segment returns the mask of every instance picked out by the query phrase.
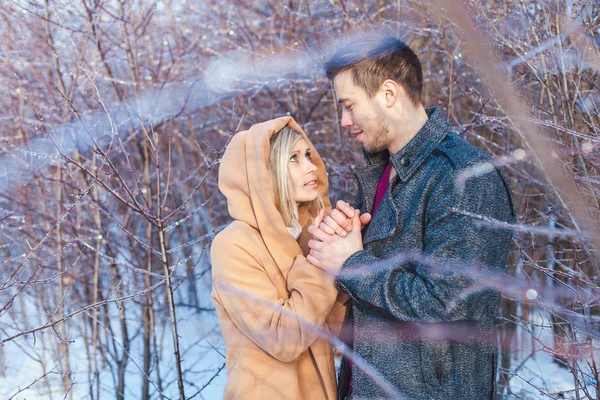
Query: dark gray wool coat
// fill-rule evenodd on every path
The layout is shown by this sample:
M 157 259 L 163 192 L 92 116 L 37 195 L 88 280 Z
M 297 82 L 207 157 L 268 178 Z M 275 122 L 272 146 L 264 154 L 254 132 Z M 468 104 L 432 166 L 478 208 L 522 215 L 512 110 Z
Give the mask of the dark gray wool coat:
M 356 205 L 363 213 L 372 211 L 379 179 L 389 159 L 397 173 L 372 220 L 363 231 L 364 250 L 355 253 L 345 262 L 337 281 L 340 288 L 352 297 L 352 306 L 348 321 L 354 325 L 349 338 L 357 355 L 376 370 L 369 374 L 354 363 L 352 370 L 353 399 L 376 399 L 380 398 L 478 400 L 493 398 L 495 390 L 496 356 L 495 328 L 500 298 L 499 293 L 485 287 L 485 278 L 491 273 L 503 273 L 512 241 L 512 231 L 496 221 L 515 222 L 515 212 L 509 187 L 502 173 L 491 165 L 489 155 L 450 131 L 446 118 L 438 108 L 429 108 L 427 123 L 402 150 L 390 157 L 387 150 L 374 154 L 366 154 L 367 166 L 355 170 L 359 188 Z M 343 360 L 340 372 L 339 397 L 345 398 L 348 390 L 349 372 L 347 360 Z

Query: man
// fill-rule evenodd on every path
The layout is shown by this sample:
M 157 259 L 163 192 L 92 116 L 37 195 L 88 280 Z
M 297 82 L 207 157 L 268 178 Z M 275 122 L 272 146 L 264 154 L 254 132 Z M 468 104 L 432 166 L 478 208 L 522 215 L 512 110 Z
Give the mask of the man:
M 396 38 L 368 36 L 354 41 L 334 54 L 326 65 L 327 75 L 333 82 L 337 100 L 342 106 L 341 125 L 348 128 L 364 148 L 366 166 L 355 170 L 358 186 L 356 205 L 363 216 L 342 201 L 318 226 L 311 226 L 310 262 L 334 274 L 342 267 L 335 281 L 340 289 L 352 298 L 352 306 L 347 321 L 353 325 L 351 344 L 356 355 L 375 369 L 376 374 L 367 373 L 361 364 L 344 359 L 340 372 L 339 398 L 472 399 L 493 399 L 495 392 L 496 357 L 495 327 L 500 295 L 479 278 L 485 274 L 503 272 L 513 233 L 497 221 L 513 223 L 515 216 L 510 190 L 502 173 L 491 165 L 490 156 L 450 131 L 446 118 L 438 108 L 425 108 L 421 102 L 422 72 L 419 59 L 406 44 Z M 361 232 L 361 223 L 369 220 L 369 212 L 373 217 Z M 345 215 L 353 219 L 348 225 Z

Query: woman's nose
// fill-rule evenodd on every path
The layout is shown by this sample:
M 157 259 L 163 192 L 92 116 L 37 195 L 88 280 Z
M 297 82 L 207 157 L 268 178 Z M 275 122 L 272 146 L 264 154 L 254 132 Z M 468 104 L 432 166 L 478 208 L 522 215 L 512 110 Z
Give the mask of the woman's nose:
M 312 161 L 308 161 L 307 173 L 312 173 L 316 172 L 317 168 L 317 167 Z

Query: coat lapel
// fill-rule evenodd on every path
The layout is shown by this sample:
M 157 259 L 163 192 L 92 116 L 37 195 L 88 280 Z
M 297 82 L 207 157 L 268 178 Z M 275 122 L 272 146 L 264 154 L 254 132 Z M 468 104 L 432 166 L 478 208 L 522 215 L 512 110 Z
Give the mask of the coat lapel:
M 372 218 L 372 220 L 368 225 L 363 232 L 363 245 L 365 246 L 369 243 L 391 237 L 394 233 L 397 226 L 399 211 L 390 193 L 390 187 L 388 189 Z
M 382 152 L 374 154 L 365 153 L 368 165 L 362 168 L 356 168 L 354 172 L 356 178 L 359 186 L 359 205 L 361 213 L 368 212 L 372 214 L 379 181 L 383 173 L 385 166 L 389 160 L 389 156 L 386 150 Z M 372 220 L 363 231 L 363 244 L 365 245 L 371 242 L 389 237 L 395 230 L 398 214 L 398 210 L 394 201 L 392 201 L 390 192 L 391 185 L 383 198 Z
M 361 168 L 356 168 L 354 173 L 359 187 L 358 205 L 362 213 L 367 212 L 372 213 L 378 185 L 386 164 L 390 161 L 396 171 L 397 186 L 404 185 L 421 166 L 430 155 L 433 150 L 443 141 L 449 131 L 449 126 L 445 117 L 437 107 L 425 109 L 429 117 L 427 122 L 410 142 L 402 149 L 390 157 L 387 150 L 371 154 L 362 149 L 368 166 Z M 363 245 L 392 236 L 396 229 L 400 213 L 397 202 L 393 200 L 390 185 L 369 225 L 363 231 Z

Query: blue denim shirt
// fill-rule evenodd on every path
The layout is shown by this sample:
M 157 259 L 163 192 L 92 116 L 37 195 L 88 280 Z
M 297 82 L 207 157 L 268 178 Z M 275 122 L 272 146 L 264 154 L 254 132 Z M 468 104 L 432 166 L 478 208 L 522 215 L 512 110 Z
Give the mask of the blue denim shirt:
M 404 148 L 390 157 L 387 151 L 365 155 L 368 166 L 354 170 L 359 188 L 356 205 L 364 213 L 372 210 L 379 179 L 389 159 L 397 173 L 370 223 L 363 230 L 364 250 L 357 252 L 346 261 L 337 280 L 338 286 L 352 297 L 352 307 L 348 322 L 353 324 L 351 341 L 356 354 L 375 369 L 374 373 L 367 373 L 355 364 L 352 369 L 352 398 L 459 399 L 492 399 L 495 392 L 496 357 L 495 327 L 500 298 L 499 292 L 486 287 L 482 276 L 489 272 L 500 273 L 504 271 L 507 256 L 512 244 L 512 231 L 492 220 L 513 223 L 516 219 L 510 190 L 504 175 L 490 163 L 491 156 L 450 131 L 446 118 L 438 108 L 429 108 L 427 123 Z M 340 372 L 339 395 L 343 399 L 348 391 L 349 367 L 344 361 Z M 386 389 L 383 380 L 392 386 Z

